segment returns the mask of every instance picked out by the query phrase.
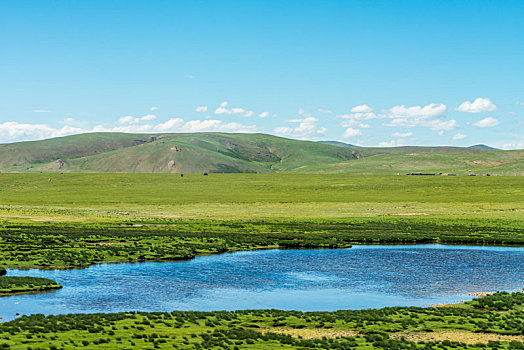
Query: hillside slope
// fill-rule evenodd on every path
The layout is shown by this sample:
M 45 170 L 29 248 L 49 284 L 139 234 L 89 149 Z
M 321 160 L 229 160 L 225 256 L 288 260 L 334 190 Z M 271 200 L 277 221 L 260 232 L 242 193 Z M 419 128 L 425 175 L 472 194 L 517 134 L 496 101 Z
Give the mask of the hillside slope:
M 110 133 L 92 133 L 38 141 L 0 145 L 0 170 L 5 171 L 52 171 L 85 172 L 215 172 L 265 173 L 288 171 L 306 164 L 320 164 L 340 162 L 356 158 L 355 151 L 308 141 L 300 141 L 260 134 L 193 133 L 189 134 L 132 134 Z
M 295 173 L 393 174 L 412 172 L 442 172 L 462 175 L 470 173 L 489 173 L 495 175 L 524 175 L 524 150 L 510 151 L 495 151 L 481 148 L 433 147 L 351 148 L 316 142 L 294 140 L 263 134 L 194 133 L 176 134 L 89 133 L 38 141 L 13 143 L 0 145 L 0 172 L 58 172 L 155 173 L 272 173 L 276 172 Z
M 355 174 L 403 174 L 412 172 L 429 173 L 450 173 L 459 175 L 480 174 L 517 176 L 524 176 L 524 150 L 513 150 L 511 151 L 489 151 L 477 153 L 445 153 L 423 152 L 387 154 L 377 154 L 368 156 L 355 160 L 333 164 L 313 165 L 294 170 L 293 173 Z

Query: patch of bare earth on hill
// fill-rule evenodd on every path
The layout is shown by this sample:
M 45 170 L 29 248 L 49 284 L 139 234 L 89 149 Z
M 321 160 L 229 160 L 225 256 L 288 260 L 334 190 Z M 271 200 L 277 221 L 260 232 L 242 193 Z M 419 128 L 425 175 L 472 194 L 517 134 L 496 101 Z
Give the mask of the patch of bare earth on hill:
M 289 335 L 293 337 L 301 337 L 305 339 L 313 339 L 325 337 L 330 338 L 345 337 L 356 336 L 359 334 L 354 331 L 348 330 L 322 329 L 324 328 L 314 329 L 305 328 L 299 329 L 283 327 L 276 327 L 262 330 L 263 333 L 273 333 L 284 334 Z
M 407 340 L 416 342 L 423 341 L 423 342 L 434 341 L 441 342 L 446 340 L 470 344 L 483 343 L 487 343 L 490 341 L 506 341 L 510 342 L 513 341 L 524 342 L 524 336 L 520 335 L 504 335 L 492 333 L 478 333 L 461 330 L 439 330 L 441 331 L 429 332 L 403 333 L 391 333 L 389 337 L 398 339 L 403 338 Z

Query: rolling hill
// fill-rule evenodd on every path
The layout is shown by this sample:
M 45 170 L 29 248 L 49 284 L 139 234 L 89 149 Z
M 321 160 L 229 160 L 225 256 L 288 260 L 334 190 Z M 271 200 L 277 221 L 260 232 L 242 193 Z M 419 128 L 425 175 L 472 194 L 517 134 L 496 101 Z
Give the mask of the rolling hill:
M 89 133 L 37 141 L 23 142 L 0 145 L 0 172 L 55 172 L 162 173 L 312 173 L 379 174 L 392 174 L 412 172 L 441 172 L 461 175 L 471 173 L 489 173 L 495 175 L 524 175 L 524 150 L 507 151 L 493 150 L 483 147 L 414 147 L 372 148 L 360 147 L 334 142 L 315 142 L 295 140 L 263 134 L 200 133 L 171 134 Z

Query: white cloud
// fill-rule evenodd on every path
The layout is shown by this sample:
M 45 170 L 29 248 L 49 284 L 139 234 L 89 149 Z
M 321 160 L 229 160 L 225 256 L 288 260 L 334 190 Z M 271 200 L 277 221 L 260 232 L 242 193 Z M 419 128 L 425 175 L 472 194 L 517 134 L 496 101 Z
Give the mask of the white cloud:
M 391 140 L 391 141 L 380 142 L 378 146 L 381 147 L 392 147 L 397 145 L 397 142 L 395 140 Z
M 265 118 L 269 116 L 269 112 L 265 111 L 267 112 L 263 112 L 258 115 L 260 118 Z
M 67 117 L 69 118 L 66 118 L 62 121 L 65 123 L 66 123 L 70 124 L 75 122 L 75 119 L 71 117 Z
M 215 111 L 214 113 L 219 115 L 224 114 L 230 115 L 233 114 L 241 114 L 247 117 L 248 117 L 252 116 L 253 112 L 244 109 L 239 107 L 228 108 L 229 104 L 226 100 L 220 104 L 220 105 Z
M 524 101 L 518 101 L 516 104 L 520 106 L 524 106 Z
M 389 123 L 384 124 L 385 126 L 396 127 L 424 127 L 429 128 L 432 130 L 449 130 L 453 129 L 459 125 L 455 120 L 444 121 L 437 119 L 433 120 L 402 118 L 392 119 Z
M 120 117 L 117 122 L 117 124 L 125 125 L 128 124 L 138 124 L 144 121 L 150 121 L 156 119 L 156 115 L 149 114 L 147 115 L 142 117 L 136 118 L 132 116 L 128 116 Z
M 148 121 L 156 119 L 156 115 L 149 114 L 140 118 L 140 121 Z
M 379 115 L 373 112 L 356 112 L 358 113 L 344 114 L 336 116 L 338 118 L 346 119 L 363 120 L 368 120 L 381 118 L 385 118 L 387 116 L 383 115 Z
M 245 125 L 240 123 L 232 122 L 225 122 L 221 120 L 193 120 L 187 122 L 181 127 L 182 131 L 191 132 L 217 131 L 230 132 L 252 132 L 257 130 L 256 126 L 252 125 Z
M 458 111 L 472 113 L 476 113 L 493 111 L 497 109 L 496 105 L 488 98 L 477 98 L 472 102 L 466 101 L 461 104 L 457 109 Z
M 196 120 L 186 121 L 181 118 L 171 118 L 165 122 L 157 124 L 131 124 L 123 125 L 117 121 L 116 125 L 99 125 L 93 128 L 93 132 L 112 132 L 110 131 L 119 132 L 135 133 L 146 132 L 210 132 L 214 131 L 233 132 L 251 132 L 256 131 L 257 127 L 253 125 L 246 125 L 239 123 L 230 123 L 219 120 L 210 119 L 204 120 Z
M 242 108 L 238 108 L 239 107 L 235 108 L 232 108 L 231 110 L 231 114 L 243 114 L 247 111 Z
M 413 135 L 413 133 L 412 132 L 408 132 L 402 133 L 397 132 L 392 134 L 392 137 L 402 138 L 403 137 L 409 137 Z
M 164 132 L 171 131 L 175 131 L 180 128 L 184 125 L 184 120 L 181 118 L 170 118 L 168 121 L 155 125 L 152 127 L 152 131 Z
M 444 136 L 445 134 L 446 133 L 442 130 L 441 129 L 438 133 L 438 136 Z
M 361 105 L 359 105 L 352 108 L 351 111 L 351 112 L 356 113 L 368 113 L 373 111 L 373 108 L 365 104 Z
M 318 119 L 314 117 L 308 117 L 304 118 L 300 118 L 287 120 L 288 122 L 295 123 L 300 123 L 304 122 L 309 123 L 314 123 L 318 121 Z
M 331 114 L 332 112 L 333 111 L 326 109 L 321 108 L 317 109 L 317 112 L 321 114 Z
M 51 111 L 47 110 L 35 109 L 37 110 L 33 110 L 32 112 L 37 113 L 48 113 Z
M 341 126 L 346 128 L 349 127 L 364 128 L 368 128 L 372 127 L 368 124 L 363 123 L 358 120 L 353 119 L 349 119 L 342 122 L 341 121 Z
M 195 111 L 200 113 L 201 112 L 206 112 L 208 111 L 208 107 L 206 106 L 199 106 L 197 107 L 196 107 Z
M 301 116 L 303 116 L 310 117 L 311 115 L 312 114 L 306 111 L 302 108 L 299 108 L 298 112 L 297 113 Z
M 123 116 L 125 117 L 120 117 L 117 122 L 119 124 L 129 124 L 134 123 L 135 119 L 137 120 L 137 124 L 139 122 L 138 118 L 134 118 L 133 116 Z
M 379 118 L 375 113 L 371 112 L 357 112 L 353 113 L 335 116 L 338 118 L 345 119 L 340 124 L 342 127 L 351 129 L 352 130 L 356 128 L 370 128 L 371 125 L 361 122 L 361 120 L 369 120 Z M 361 106 L 357 106 L 352 109 L 352 111 L 356 110 L 357 111 L 370 111 L 372 110 L 369 106 L 363 105 Z
M 152 111 L 154 111 L 159 109 L 159 107 L 154 106 L 149 109 Z
M 367 105 L 362 105 L 353 107 L 350 114 L 345 114 L 337 116 L 339 118 L 359 120 L 384 119 L 384 118 L 399 119 L 406 119 L 417 120 L 430 119 L 446 113 L 447 109 L 446 105 L 433 103 L 425 106 L 415 106 L 407 107 L 404 105 L 395 106 L 387 110 L 384 110 L 379 113 L 375 113 L 371 107 Z
M 492 117 L 487 117 L 473 124 L 473 125 L 478 127 L 483 128 L 493 127 L 499 125 L 500 123 L 498 120 Z
M 221 120 L 194 120 L 186 121 L 181 118 L 172 118 L 162 123 L 154 124 L 141 122 L 154 120 L 157 117 L 153 115 L 147 115 L 140 118 L 135 118 L 131 116 L 120 117 L 116 122 L 112 123 L 97 125 L 91 128 L 84 129 L 66 125 L 61 128 L 56 128 L 43 124 L 27 124 L 15 122 L 6 122 L 0 124 L 0 142 L 7 142 L 31 140 L 37 140 L 87 132 L 117 132 L 136 133 L 159 132 L 210 132 L 214 131 L 223 132 L 253 132 L 257 130 L 256 125 L 246 125 L 241 123 L 229 122 L 225 122 Z M 67 118 L 65 122 L 77 122 L 72 118 Z M 322 133 L 326 131 L 322 129 L 315 129 L 315 132 Z M 306 127 L 301 124 L 298 129 L 299 132 Z
M 507 143 L 503 144 L 501 148 L 506 149 L 524 149 L 524 142 L 514 142 L 512 143 Z
M 432 119 L 445 113 L 447 109 L 446 105 L 433 103 L 425 106 L 417 106 L 407 107 L 403 105 L 392 107 L 387 113 L 387 117 L 392 118 L 392 120 L 384 125 L 394 127 L 422 127 L 429 128 L 432 130 L 450 130 L 458 126 L 458 124 L 455 120 L 443 121 L 439 119 Z
M 452 138 L 454 140 L 461 140 L 466 138 L 467 136 L 464 134 L 459 133 L 455 134 Z
M 381 147 L 389 147 L 402 146 L 406 145 L 406 140 L 404 139 L 399 139 L 395 140 L 385 141 L 379 143 L 378 146 Z M 415 138 L 414 138 L 409 139 L 413 141 L 418 140 Z
M 345 114 L 337 116 L 337 118 L 347 119 L 340 126 L 352 128 L 369 128 L 371 125 L 360 122 L 362 120 L 385 119 L 390 119 L 392 120 L 382 125 L 393 127 L 423 127 L 435 130 L 451 130 L 459 125 L 455 120 L 444 121 L 434 118 L 446 113 L 447 109 L 446 105 L 433 103 L 425 106 L 415 106 L 407 107 L 404 105 L 395 106 L 387 110 L 384 110 L 379 113 L 373 112 L 373 108 L 365 104 L 353 107 L 350 114 Z M 413 133 L 396 133 L 393 137 L 404 137 L 411 136 Z
M 434 103 L 424 106 L 417 106 L 407 107 L 403 105 L 397 106 L 392 107 L 389 111 L 389 117 L 393 118 L 397 118 L 399 117 L 404 118 L 408 118 L 423 119 L 435 117 L 441 115 L 445 113 L 447 109 L 446 105 L 442 104 L 435 104 Z
M 229 102 L 225 101 L 221 103 L 219 107 L 215 110 L 215 114 L 231 114 L 231 111 L 227 109 L 228 103 Z
M 313 117 L 307 117 L 305 118 L 299 118 L 295 119 L 287 120 L 287 122 L 294 123 L 298 123 L 298 126 L 294 127 L 295 128 L 284 126 L 278 127 L 274 129 L 274 133 L 286 136 L 301 138 L 305 138 L 317 135 L 323 134 L 328 130 L 323 127 L 319 128 L 317 125 L 318 119 Z
M 27 140 L 36 140 L 62 136 L 81 132 L 82 129 L 69 126 L 65 126 L 59 129 L 53 128 L 43 124 L 25 124 L 12 121 L 13 122 L 5 122 L 0 125 L 0 142 L 18 141 Z
M 352 128 L 347 128 L 344 132 L 342 136 L 342 137 L 346 139 L 351 138 L 357 136 L 361 136 L 362 134 L 361 130 Z

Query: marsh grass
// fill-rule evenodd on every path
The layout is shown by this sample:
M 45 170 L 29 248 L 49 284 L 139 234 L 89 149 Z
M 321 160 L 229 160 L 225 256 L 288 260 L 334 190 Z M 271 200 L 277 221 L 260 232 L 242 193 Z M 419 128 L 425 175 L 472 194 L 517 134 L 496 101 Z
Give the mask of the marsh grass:
M 50 348 L 74 349 L 79 347 L 108 349 L 115 348 L 145 349 L 152 348 L 168 349 L 172 348 L 189 349 L 271 349 L 276 348 L 299 349 L 477 349 L 481 348 L 500 349 L 523 349 L 522 337 L 524 332 L 522 312 L 517 310 L 501 313 L 496 311 L 453 308 L 394 307 L 379 309 L 327 312 L 306 312 L 271 310 L 259 310 L 203 312 L 137 312 L 106 314 L 75 314 L 52 316 L 35 315 L 22 317 L 0 325 L 0 344 L 9 349 Z

